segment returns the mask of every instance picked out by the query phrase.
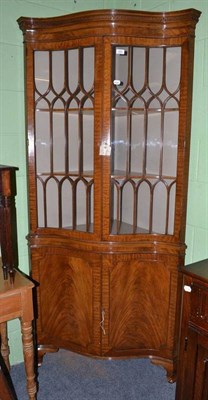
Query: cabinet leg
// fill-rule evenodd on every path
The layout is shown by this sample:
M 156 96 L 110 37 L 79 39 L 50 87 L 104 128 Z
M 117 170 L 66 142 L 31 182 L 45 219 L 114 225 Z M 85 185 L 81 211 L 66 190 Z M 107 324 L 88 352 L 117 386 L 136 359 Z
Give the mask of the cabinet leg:
M 4 322 L 0 324 L 0 328 L 1 344 L 1 353 L 5 363 L 8 369 L 9 370 L 10 370 L 10 366 L 9 357 L 10 351 L 8 343 L 7 326 L 7 322 Z
M 164 359 L 151 358 L 151 363 L 155 365 L 157 365 L 163 367 L 166 371 L 167 375 L 166 375 L 168 383 L 174 383 L 176 380 L 176 362 L 174 361 L 168 361 Z
M 30 400 L 34 400 L 36 399 L 37 387 L 35 374 L 34 365 L 34 348 L 33 341 L 32 326 L 32 322 L 22 322 L 21 320 L 21 325 L 22 339 L 23 347 L 24 359 L 25 367 L 27 382 L 27 389 L 29 397 Z
M 38 353 L 38 367 L 42 367 L 41 366 L 43 362 L 43 358 L 45 355 L 45 354 L 49 353 L 53 353 L 59 351 L 59 348 L 56 347 L 52 345 L 38 345 L 38 349 L 37 347 Z

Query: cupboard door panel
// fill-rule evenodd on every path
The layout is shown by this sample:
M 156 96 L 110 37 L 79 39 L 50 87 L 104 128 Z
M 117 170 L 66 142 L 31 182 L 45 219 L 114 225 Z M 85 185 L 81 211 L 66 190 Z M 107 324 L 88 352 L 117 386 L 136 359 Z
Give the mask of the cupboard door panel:
M 186 340 L 186 344 L 184 348 L 184 355 L 186 359 L 184 367 L 184 382 L 183 382 L 181 387 L 183 392 L 181 395 L 180 399 L 183 400 L 191 400 L 193 399 L 195 378 L 194 380 L 196 371 L 197 355 L 197 333 L 192 330 L 188 329 L 188 334 Z
M 208 390 L 208 347 L 207 338 L 202 336 L 193 328 L 189 327 L 184 352 L 181 356 L 185 360 L 184 367 L 183 381 L 181 382 L 177 392 L 176 399 L 179 400 L 207 400 Z
M 100 289 L 99 284 L 99 263 L 91 257 L 84 258 L 83 255 L 71 252 L 65 254 L 59 249 L 52 253 L 46 251 L 41 257 L 39 263 L 39 281 L 40 285 L 39 289 L 40 315 L 41 334 L 42 338 L 55 345 L 64 347 L 78 351 L 95 353 L 99 351 L 99 317 L 99 299 L 100 301 L 99 293 Z M 93 344 L 97 340 L 97 347 Z
M 171 272 L 164 261 L 139 260 L 139 259 L 125 257 L 116 260 L 113 265 L 108 264 L 109 293 L 109 335 L 108 350 L 111 352 L 120 352 L 124 354 L 127 352 L 135 354 L 139 351 L 142 354 L 162 354 L 167 347 L 169 341 L 171 313 L 170 309 L 173 295 L 171 291 Z
M 198 333 L 197 342 L 197 354 L 196 373 L 194 391 L 194 395 L 193 399 L 196 400 L 207 400 L 208 390 L 208 379 L 207 381 L 208 375 L 208 346 L 207 339 L 199 334 Z

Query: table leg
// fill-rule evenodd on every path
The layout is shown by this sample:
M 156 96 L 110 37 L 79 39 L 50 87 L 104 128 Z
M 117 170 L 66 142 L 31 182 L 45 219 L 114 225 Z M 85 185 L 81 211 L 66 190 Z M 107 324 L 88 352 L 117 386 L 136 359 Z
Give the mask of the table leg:
M 17 400 L 17 398 L 15 394 L 13 392 L 13 388 L 11 388 L 11 385 L 9 381 L 8 380 L 7 376 L 6 376 L 0 366 L 0 399 L 7 400 Z
M 10 370 L 10 366 L 9 357 L 10 350 L 8 344 L 7 326 L 7 322 L 3 322 L 0 324 L 0 328 L 1 344 L 1 353 L 5 363 L 8 369 L 9 370 Z
M 35 400 L 36 398 L 37 387 L 35 374 L 34 367 L 34 352 L 33 341 L 32 326 L 32 322 L 23 322 L 21 319 L 21 328 L 22 336 L 23 350 L 25 367 L 27 382 L 27 389 L 29 397 L 30 400 Z

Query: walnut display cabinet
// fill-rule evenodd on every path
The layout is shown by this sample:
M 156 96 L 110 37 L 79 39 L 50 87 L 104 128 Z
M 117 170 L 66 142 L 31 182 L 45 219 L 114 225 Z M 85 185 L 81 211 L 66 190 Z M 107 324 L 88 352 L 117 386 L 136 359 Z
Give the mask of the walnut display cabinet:
M 40 283 L 38 291 L 38 340 L 40 356 L 59 347 L 83 354 L 101 357 L 147 357 L 166 368 L 169 381 L 174 379 L 176 369 L 181 283 L 177 267 L 184 265 L 185 247 L 184 240 L 186 213 L 191 114 L 194 42 L 195 27 L 201 12 L 192 9 L 174 12 L 158 13 L 121 10 L 103 10 L 89 11 L 51 18 L 21 18 L 17 21 L 24 34 L 26 77 L 30 227 L 28 238 L 31 256 L 32 277 Z

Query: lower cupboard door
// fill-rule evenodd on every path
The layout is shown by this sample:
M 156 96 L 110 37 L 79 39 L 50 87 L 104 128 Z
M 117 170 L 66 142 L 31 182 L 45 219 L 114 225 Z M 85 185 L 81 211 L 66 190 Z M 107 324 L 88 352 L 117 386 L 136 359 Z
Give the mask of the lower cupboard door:
M 179 369 L 179 373 L 177 382 L 176 393 L 176 400 L 208 400 L 208 343 L 207 336 L 208 335 L 204 336 L 197 332 L 196 328 L 189 327 L 188 329 L 186 338 L 182 337 L 182 343 L 184 343 L 184 350 L 180 354 L 180 364 L 184 366 Z
M 197 358 L 190 360 L 194 367 L 195 365 L 194 387 L 194 391 L 193 400 L 207 400 L 208 398 L 208 343 L 207 336 L 204 336 L 199 333 L 195 334 L 195 332 L 193 332 L 194 336 L 198 339 L 194 346 L 195 350 L 195 357 Z M 191 365 L 187 365 L 187 369 L 189 369 Z M 191 328 L 189 328 L 189 333 L 191 332 Z M 189 338 L 190 334 L 188 337 L 189 342 Z
M 158 357 L 163 357 L 171 359 L 173 355 L 173 345 L 175 329 L 176 298 L 177 278 L 177 268 L 173 263 L 172 267 L 170 260 L 160 260 L 154 261 L 149 258 L 141 260 L 137 257 L 123 256 L 117 256 L 113 261 L 113 257 L 105 259 L 103 273 L 103 311 L 105 314 L 105 330 L 102 342 L 103 354 L 110 356 L 143 355 L 150 355 Z
M 93 255 L 87 255 L 81 252 L 67 252 L 63 249 L 54 249 L 51 251 L 44 250 L 43 254 L 38 254 L 33 261 L 33 277 L 39 281 L 38 296 L 39 309 L 38 326 L 38 343 L 41 345 L 53 345 L 82 353 L 100 354 L 100 267 L 99 256 Z

